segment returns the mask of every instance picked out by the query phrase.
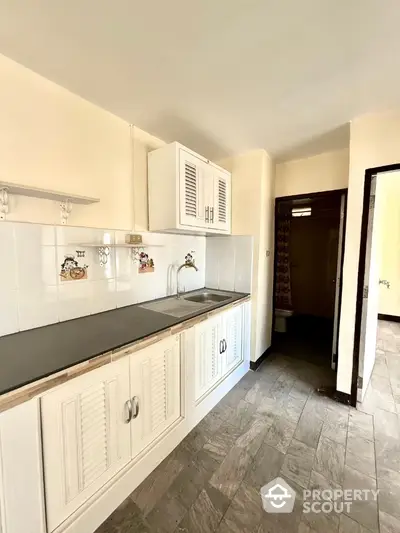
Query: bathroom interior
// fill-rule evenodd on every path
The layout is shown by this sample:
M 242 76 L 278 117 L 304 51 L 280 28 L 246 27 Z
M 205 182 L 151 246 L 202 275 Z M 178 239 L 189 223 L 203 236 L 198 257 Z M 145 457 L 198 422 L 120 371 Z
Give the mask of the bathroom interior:
M 275 223 L 275 274 L 273 348 L 280 352 L 302 358 L 324 366 L 334 366 L 333 355 L 334 351 L 335 320 L 338 320 L 336 300 L 340 297 L 340 277 L 341 263 L 340 250 L 343 245 L 341 234 L 341 212 L 344 194 L 340 191 L 334 191 L 324 194 L 303 196 L 276 200 Z

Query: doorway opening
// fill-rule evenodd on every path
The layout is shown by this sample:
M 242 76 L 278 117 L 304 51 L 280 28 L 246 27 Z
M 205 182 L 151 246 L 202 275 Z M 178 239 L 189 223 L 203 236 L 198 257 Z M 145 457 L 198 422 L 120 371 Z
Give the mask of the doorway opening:
M 275 205 L 274 299 L 273 304 L 273 325 L 272 344 L 273 350 L 291 357 L 336 370 L 338 355 L 338 338 L 341 296 L 341 283 L 343 263 L 347 189 L 287 197 L 277 198 Z
M 390 411 L 395 409 L 400 388 L 400 365 L 399 361 L 400 343 L 400 278 L 399 274 L 400 262 L 400 164 L 368 169 L 365 174 L 365 179 L 357 290 L 351 398 L 351 404 L 372 413 L 376 407 Z

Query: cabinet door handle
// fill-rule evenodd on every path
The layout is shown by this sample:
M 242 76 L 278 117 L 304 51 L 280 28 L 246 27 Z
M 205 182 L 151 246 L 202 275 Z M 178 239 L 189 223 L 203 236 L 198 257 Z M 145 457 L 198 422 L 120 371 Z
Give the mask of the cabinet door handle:
M 125 402 L 124 407 L 124 422 L 129 424 L 132 419 L 132 401 L 129 399 Z
M 211 218 L 211 223 L 214 223 L 214 207 L 212 207 L 210 208 Z
M 227 350 L 227 343 L 226 339 L 223 340 L 224 346 L 224 352 L 228 351 Z
M 132 403 L 132 420 L 137 418 L 139 414 L 140 408 L 139 402 L 139 398 L 136 396 L 134 396 L 131 401 Z
M 223 340 L 220 340 L 219 343 L 219 354 L 222 354 L 223 352 Z

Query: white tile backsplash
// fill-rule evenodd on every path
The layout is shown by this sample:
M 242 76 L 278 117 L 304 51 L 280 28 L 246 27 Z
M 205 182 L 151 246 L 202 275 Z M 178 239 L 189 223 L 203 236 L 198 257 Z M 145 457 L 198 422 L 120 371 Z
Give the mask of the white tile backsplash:
M 241 292 L 251 293 L 253 261 L 253 238 L 250 236 L 237 236 L 221 237 L 210 237 L 206 239 L 206 276 L 205 283 L 207 287 L 211 288 Z
M 5 286 L 3 286 L 1 291 L 0 302 L 0 336 L 11 334 L 16 332 L 19 330 L 18 317 L 18 294 L 17 290 L 10 290 Z
M 0 266 L 0 336 L 61 321 L 68 320 L 169 295 L 176 293 L 176 274 L 178 266 L 183 263 L 186 253 L 193 251 L 199 271 L 184 269 L 181 276 L 181 283 L 187 291 L 204 287 L 206 271 L 206 238 L 202 237 L 147 233 L 143 233 L 143 242 L 150 245 L 145 250 L 155 262 L 155 273 L 138 274 L 138 264 L 133 262 L 130 248 L 110 248 L 109 262 L 104 266 L 100 267 L 97 248 L 81 246 L 85 244 L 100 244 L 125 243 L 125 232 L 120 231 L 62 226 L 47 226 L 36 224 L 0 222 L 0 241 L 2 248 L 2 260 Z M 88 264 L 88 280 L 61 281 L 59 274 L 65 255 L 75 255 L 80 265 Z M 85 250 L 85 258 L 77 258 L 76 250 Z

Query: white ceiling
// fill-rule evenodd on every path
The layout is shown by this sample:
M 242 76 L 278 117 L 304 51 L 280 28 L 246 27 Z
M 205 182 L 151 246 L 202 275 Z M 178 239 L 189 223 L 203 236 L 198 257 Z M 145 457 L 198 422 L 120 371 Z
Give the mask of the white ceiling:
M 398 61 L 400 54 L 400 7 L 397 0 L 83 0 L 3 0 L 0 4 L 0 52 L 128 121 L 168 141 L 178 140 L 213 159 L 255 148 L 264 148 L 275 157 L 301 156 L 306 145 L 306 155 L 321 148 L 327 149 L 344 147 L 348 141 L 348 128 L 340 127 L 359 114 L 400 106 L 400 72 Z

